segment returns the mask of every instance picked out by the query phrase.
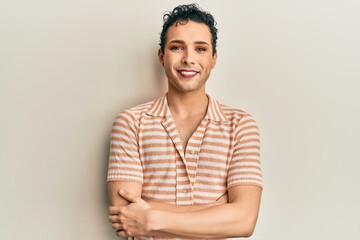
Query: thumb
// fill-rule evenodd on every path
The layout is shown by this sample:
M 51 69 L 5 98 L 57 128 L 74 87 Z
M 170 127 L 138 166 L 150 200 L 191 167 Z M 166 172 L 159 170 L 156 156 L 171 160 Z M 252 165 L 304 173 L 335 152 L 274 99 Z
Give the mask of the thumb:
M 132 203 L 135 203 L 136 202 L 138 198 L 133 196 L 131 196 L 131 194 L 123 189 L 120 189 L 119 191 L 119 195 L 126 200 Z

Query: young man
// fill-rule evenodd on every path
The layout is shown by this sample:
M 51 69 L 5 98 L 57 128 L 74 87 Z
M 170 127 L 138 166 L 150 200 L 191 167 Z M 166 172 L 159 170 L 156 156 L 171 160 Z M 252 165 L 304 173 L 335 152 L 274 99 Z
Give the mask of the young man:
M 168 81 L 168 92 L 158 99 L 129 109 L 118 115 L 113 124 L 108 175 L 108 183 L 111 202 L 109 219 L 118 236 L 133 236 L 137 239 L 206 238 L 249 237 L 253 233 L 258 216 L 262 187 L 262 179 L 259 156 L 259 136 L 256 123 L 251 115 L 242 110 L 231 108 L 221 104 L 206 94 L 205 85 L 217 60 L 216 46 L 217 32 L 212 15 L 201 10 L 194 4 L 177 6 L 172 12 L 165 14 L 158 55 L 160 63 L 164 68 Z

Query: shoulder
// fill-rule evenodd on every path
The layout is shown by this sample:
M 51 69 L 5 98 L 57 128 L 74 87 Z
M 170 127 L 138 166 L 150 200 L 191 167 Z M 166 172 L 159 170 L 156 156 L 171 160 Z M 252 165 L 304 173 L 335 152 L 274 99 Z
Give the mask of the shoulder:
M 235 122 L 242 121 L 246 119 L 252 119 L 255 121 L 254 117 L 248 112 L 242 108 L 233 107 L 223 104 L 219 103 L 221 110 L 225 116 L 228 121 Z
M 243 137 L 253 139 L 258 139 L 255 141 L 259 141 L 259 128 L 255 119 L 252 114 L 251 114 L 242 108 L 236 108 L 232 107 L 222 104 L 220 104 L 221 109 L 226 117 L 227 121 L 231 121 L 231 125 L 234 130 L 235 136 L 236 138 L 241 137 Z
M 243 132 L 251 131 L 252 132 L 258 132 L 258 126 L 256 121 L 252 114 L 242 108 L 232 107 L 224 104 L 218 103 L 219 106 L 228 123 L 230 123 L 230 124 L 235 131 L 236 134 Z
M 148 102 L 136 105 L 132 107 L 128 108 L 117 114 L 114 120 L 114 122 L 123 121 L 135 123 L 135 124 L 139 122 L 139 120 L 141 117 L 142 113 L 146 113 L 151 107 L 154 104 L 155 100 L 153 100 Z

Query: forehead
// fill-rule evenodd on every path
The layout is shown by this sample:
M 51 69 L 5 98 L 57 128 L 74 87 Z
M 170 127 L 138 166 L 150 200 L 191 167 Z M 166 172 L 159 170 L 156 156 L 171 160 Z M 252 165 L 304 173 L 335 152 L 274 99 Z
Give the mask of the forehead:
M 176 22 L 170 27 L 169 28 L 167 34 L 167 40 L 165 41 L 169 42 L 173 40 L 182 40 L 186 42 L 203 41 L 207 42 L 211 45 L 211 33 L 209 27 L 205 24 L 192 21 L 188 20 L 190 21 L 180 21 Z

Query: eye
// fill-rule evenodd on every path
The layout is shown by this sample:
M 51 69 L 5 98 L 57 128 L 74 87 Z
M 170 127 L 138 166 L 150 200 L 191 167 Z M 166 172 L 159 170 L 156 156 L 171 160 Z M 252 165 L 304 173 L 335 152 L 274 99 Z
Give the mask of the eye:
M 169 48 L 173 51 L 179 51 L 184 50 L 184 47 L 180 46 L 172 46 Z
M 196 51 L 201 52 L 205 52 L 208 50 L 204 47 L 198 47 L 197 46 Z

